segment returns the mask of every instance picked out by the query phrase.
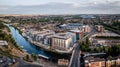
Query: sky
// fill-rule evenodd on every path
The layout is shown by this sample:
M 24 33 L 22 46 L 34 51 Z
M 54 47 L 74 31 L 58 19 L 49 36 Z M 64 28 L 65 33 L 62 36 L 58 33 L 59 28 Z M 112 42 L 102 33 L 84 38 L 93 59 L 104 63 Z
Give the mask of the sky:
M 120 0 L 0 0 L 0 14 L 120 14 Z

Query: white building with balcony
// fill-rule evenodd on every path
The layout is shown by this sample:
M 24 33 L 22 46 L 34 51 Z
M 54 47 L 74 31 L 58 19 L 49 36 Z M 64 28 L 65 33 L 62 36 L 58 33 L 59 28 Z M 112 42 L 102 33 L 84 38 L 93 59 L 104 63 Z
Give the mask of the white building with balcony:
M 60 50 L 67 50 L 71 47 L 72 47 L 73 45 L 76 41 L 76 34 L 74 33 L 67 32 L 65 33 L 57 33 L 57 34 L 53 36 L 52 41 L 52 47 Z

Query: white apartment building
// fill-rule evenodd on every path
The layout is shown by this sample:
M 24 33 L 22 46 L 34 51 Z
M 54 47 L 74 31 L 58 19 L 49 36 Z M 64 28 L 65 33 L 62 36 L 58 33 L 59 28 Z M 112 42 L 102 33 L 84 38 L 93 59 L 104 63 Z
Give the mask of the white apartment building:
M 71 47 L 73 46 L 73 45 L 76 41 L 76 34 L 74 33 L 67 32 L 65 33 L 59 33 L 55 35 L 54 36 L 52 39 L 52 47 L 58 49 L 63 50 L 67 50 Z
M 27 36 L 29 36 L 32 40 L 36 41 L 40 41 L 45 39 L 43 38 L 47 35 L 54 35 L 56 33 L 54 31 L 50 30 L 37 31 L 33 30 L 28 30 L 30 31 L 26 31 Z
M 45 37 L 49 35 L 54 35 L 56 33 L 54 31 L 50 30 L 44 30 L 46 31 L 41 31 L 37 34 L 35 38 L 37 38 L 35 40 L 37 41 L 44 40 Z
M 49 47 L 52 43 L 52 37 L 55 35 L 52 34 L 50 35 L 46 35 L 44 39 L 44 43 L 45 45 L 49 45 Z

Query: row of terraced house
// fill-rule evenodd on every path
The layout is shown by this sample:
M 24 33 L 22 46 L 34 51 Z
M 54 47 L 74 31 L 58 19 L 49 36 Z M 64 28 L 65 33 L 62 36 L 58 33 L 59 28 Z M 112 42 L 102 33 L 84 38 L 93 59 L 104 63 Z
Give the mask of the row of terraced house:
M 108 57 L 107 59 L 103 58 L 90 56 L 91 57 L 86 57 L 85 60 L 85 67 L 120 67 L 120 56 L 116 57 L 112 58 L 114 57 Z

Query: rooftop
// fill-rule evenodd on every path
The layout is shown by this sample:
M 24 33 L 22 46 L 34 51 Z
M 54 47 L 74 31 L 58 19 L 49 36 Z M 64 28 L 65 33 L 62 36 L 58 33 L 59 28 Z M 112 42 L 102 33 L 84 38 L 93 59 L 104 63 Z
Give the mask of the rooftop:
M 107 32 L 109 33 L 105 32 L 107 33 L 99 33 L 94 35 L 97 36 L 120 36 L 120 35 L 119 35 L 115 33 Z
M 76 34 L 68 32 L 67 32 L 65 33 L 58 33 L 55 35 L 53 36 L 56 38 L 67 39 Z
M 6 41 L 0 40 L 0 45 L 8 45 L 8 43 Z
M 81 30 L 70 30 L 70 32 L 75 32 L 78 33 L 83 31 Z
M 85 59 L 85 63 L 95 62 L 104 61 L 106 60 L 103 58 L 90 56 L 91 57 L 86 57 Z
M 82 24 L 76 23 L 69 23 L 68 26 L 82 26 Z
M 58 61 L 58 65 L 63 65 L 67 66 L 69 62 L 68 60 L 63 59 L 59 59 Z
M 33 30 L 29 30 L 30 33 L 38 36 L 42 36 L 52 34 L 56 33 L 55 32 L 51 30 L 47 30 L 39 31 Z
M 59 25 L 62 27 L 71 26 L 75 26 L 79 27 L 83 25 L 84 24 L 74 23 L 71 23 L 67 24 Z

